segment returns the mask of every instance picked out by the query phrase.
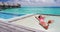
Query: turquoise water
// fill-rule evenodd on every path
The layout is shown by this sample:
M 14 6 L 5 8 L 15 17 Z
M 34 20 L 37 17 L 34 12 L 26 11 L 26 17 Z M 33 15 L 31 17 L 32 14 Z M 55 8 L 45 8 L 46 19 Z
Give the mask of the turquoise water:
M 60 16 L 60 8 L 45 8 L 33 7 L 22 7 L 20 8 L 16 8 L 3 10 L 0 12 L 4 12 L 17 14 L 59 14 Z
M 4 13 L 0 13 L 0 18 L 7 19 L 13 18 L 13 17 L 25 15 L 23 14 L 18 15 L 14 14 Z

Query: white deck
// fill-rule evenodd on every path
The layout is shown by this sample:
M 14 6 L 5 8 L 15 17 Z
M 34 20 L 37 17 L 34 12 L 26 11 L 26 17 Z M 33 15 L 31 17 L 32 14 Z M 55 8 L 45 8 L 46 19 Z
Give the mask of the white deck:
M 20 25 L 31 28 L 39 30 L 42 30 L 48 32 L 60 32 L 60 17 L 58 16 L 46 16 L 46 17 L 45 21 L 52 20 L 54 20 L 54 23 L 51 25 L 50 25 L 48 30 L 45 30 L 40 24 L 39 26 L 39 21 L 37 19 L 36 20 L 34 16 L 30 16 L 32 17 L 28 17 L 17 21 L 10 23 L 12 24 L 20 26 Z

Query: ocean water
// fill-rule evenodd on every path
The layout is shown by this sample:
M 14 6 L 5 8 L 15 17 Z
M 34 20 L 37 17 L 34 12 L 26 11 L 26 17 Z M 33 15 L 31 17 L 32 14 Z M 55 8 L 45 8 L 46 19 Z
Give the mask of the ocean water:
M 53 8 L 46 8 L 34 7 L 22 7 L 20 8 L 16 8 L 8 9 L 0 11 L 1 12 L 11 13 L 18 14 L 55 14 L 60 15 L 60 8 L 55 8 L 57 7 Z

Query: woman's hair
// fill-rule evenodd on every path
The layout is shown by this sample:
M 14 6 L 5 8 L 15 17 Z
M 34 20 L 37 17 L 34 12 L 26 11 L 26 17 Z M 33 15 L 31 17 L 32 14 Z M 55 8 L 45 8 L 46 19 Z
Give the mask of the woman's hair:
M 38 17 L 38 18 L 42 18 L 40 17 L 45 18 L 45 16 L 41 15 L 39 16 Z
M 38 16 L 39 19 L 41 16 Z

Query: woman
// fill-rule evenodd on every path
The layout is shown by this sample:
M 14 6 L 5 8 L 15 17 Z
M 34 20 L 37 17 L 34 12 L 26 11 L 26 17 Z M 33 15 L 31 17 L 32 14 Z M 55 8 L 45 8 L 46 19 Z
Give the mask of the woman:
M 53 20 L 49 20 L 46 24 L 46 22 L 44 22 L 45 16 L 41 15 L 37 17 L 35 17 L 39 22 L 39 24 L 45 28 L 47 30 L 49 26 L 49 24 L 53 23 Z

